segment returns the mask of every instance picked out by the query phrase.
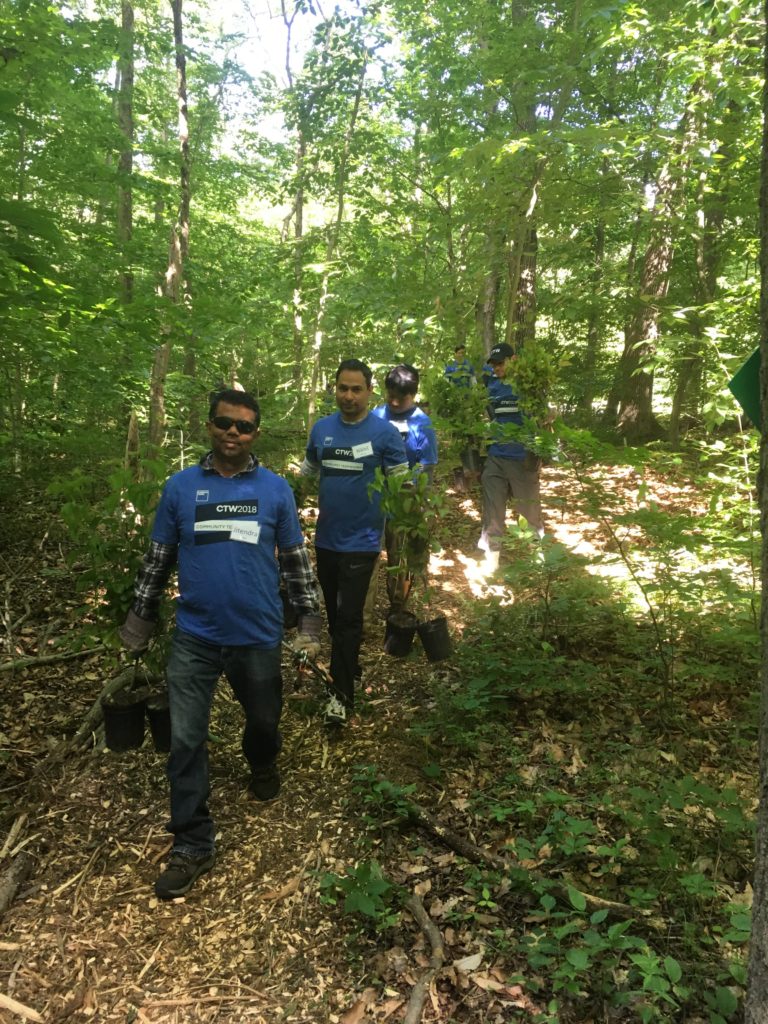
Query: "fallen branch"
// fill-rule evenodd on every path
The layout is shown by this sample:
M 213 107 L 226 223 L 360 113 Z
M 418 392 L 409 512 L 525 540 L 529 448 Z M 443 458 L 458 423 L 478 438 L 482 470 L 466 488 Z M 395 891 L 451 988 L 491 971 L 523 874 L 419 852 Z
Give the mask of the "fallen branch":
M 493 869 L 507 873 L 515 869 L 517 865 L 498 855 L 488 852 L 440 823 L 425 809 L 413 801 L 406 801 L 405 805 L 408 818 L 432 834 L 450 848 L 473 863 L 492 867 Z M 570 904 L 570 892 L 574 892 L 584 899 L 585 905 L 590 911 L 605 910 L 617 917 L 624 919 L 640 916 L 650 919 L 651 911 L 643 908 L 636 908 L 624 903 L 607 900 L 579 890 L 574 887 L 555 882 L 538 873 L 526 868 L 526 873 L 535 881 L 544 884 L 555 897 Z
M 13 860 L 10 866 L 0 878 L 0 914 L 4 913 L 12 903 L 20 886 L 30 873 L 34 862 L 32 855 L 27 852 L 21 852 Z
M 75 734 L 71 738 L 64 741 L 36 768 L 33 774 L 38 775 L 45 771 L 51 764 L 55 764 L 69 753 L 78 751 L 87 746 L 93 732 L 101 723 L 103 719 L 102 700 L 133 684 L 135 676 L 135 669 L 131 666 L 107 682 L 85 716 Z M 156 679 L 144 672 L 140 676 L 142 684 L 152 684 Z
M 27 813 L 21 813 L 14 822 L 9 832 L 0 854 L 0 861 L 4 860 L 10 853 L 20 833 L 24 827 L 27 821 Z
M 415 919 L 429 941 L 431 949 L 431 954 L 427 970 L 417 981 L 411 993 L 403 1020 L 403 1024 L 420 1024 L 425 1000 L 435 976 L 443 968 L 445 951 L 442 938 L 437 928 L 430 918 L 418 896 L 412 895 L 405 903 L 406 908 Z
M 0 992 L 0 1007 L 37 1024 L 44 1024 L 44 1019 L 37 1011 Z
M 41 664 L 46 664 L 88 656 L 101 653 L 105 650 L 104 646 L 100 644 L 95 647 L 75 652 L 67 651 L 49 655 L 22 658 L 0 664 L 0 672 Z
M 222 994 L 214 996 L 184 997 L 176 999 L 148 1000 L 142 1003 L 142 1008 L 173 1007 L 186 1007 L 204 1004 L 213 1004 L 231 1002 L 241 1003 L 254 1001 L 258 999 L 265 1000 L 269 998 L 255 991 L 253 994 L 243 996 L 239 995 Z

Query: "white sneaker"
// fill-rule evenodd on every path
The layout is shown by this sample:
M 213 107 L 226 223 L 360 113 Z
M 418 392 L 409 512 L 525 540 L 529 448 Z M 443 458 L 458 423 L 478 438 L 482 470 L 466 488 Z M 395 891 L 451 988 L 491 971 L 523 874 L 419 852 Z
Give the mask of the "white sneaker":
M 335 696 L 331 695 L 329 698 L 324 710 L 325 723 L 329 725 L 342 725 L 346 724 L 347 712 L 345 705 Z
M 499 568 L 500 552 L 488 550 L 485 554 L 482 565 L 485 573 L 491 574 Z

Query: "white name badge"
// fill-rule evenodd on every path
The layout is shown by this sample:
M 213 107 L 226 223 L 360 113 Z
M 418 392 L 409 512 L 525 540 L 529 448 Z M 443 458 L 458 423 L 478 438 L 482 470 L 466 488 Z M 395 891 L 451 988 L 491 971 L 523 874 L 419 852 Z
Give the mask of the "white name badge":
M 234 526 L 230 533 L 230 540 L 251 544 L 258 544 L 261 530 L 260 524 L 255 522 L 248 522 Z
M 373 447 L 370 441 L 365 443 L 353 446 L 351 450 L 354 458 L 357 459 L 361 459 L 367 456 L 373 455 Z

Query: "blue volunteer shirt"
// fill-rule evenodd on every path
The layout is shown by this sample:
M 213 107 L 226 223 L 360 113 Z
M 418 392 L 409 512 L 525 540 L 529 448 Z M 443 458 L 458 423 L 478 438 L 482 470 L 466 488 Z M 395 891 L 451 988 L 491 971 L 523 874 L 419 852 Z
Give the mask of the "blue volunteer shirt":
M 471 387 L 475 376 L 474 369 L 469 359 L 465 357 L 461 362 L 453 361 L 446 365 L 444 373 L 449 380 L 456 385 L 462 387 Z
M 412 468 L 416 465 L 425 466 L 435 466 L 438 460 L 438 450 L 436 436 L 429 417 L 417 404 L 404 412 L 394 412 L 384 403 L 373 410 L 373 415 L 390 423 L 398 430 L 405 446 L 409 467 Z
M 317 547 L 344 552 L 379 551 L 384 523 L 378 495 L 369 498 L 368 486 L 374 479 L 376 467 L 386 472 L 407 471 L 407 457 L 400 434 L 392 425 L 370 414 L 357 423 L 345 423 L 337 412 L 316 422 L 311 431 L 306 451 L 305 472 L 320 471 L 319 512 L 315 541 Z
M 292 492 L 286 481 L 258 464 L 251 469 L 229 478 L 197 465 L 175 474 L 167 481 L 157 510 L 151 538 L 156 542 L 178 545 L 179 596 L 176 603 L 176 621 L 179 628 L 204 641 L 217 645 L 234 646 L 251 644 L 261 648 L 273 648 L 281 642 L 283 630 L 283 611 L 279 593 L 279 569 L 275 551 L 302 545 L 303 539 Z
M 510 423 L 523 426 L 523 418 L 518 405 L 518 400 L 511 387 L 495 375 L 485 381 L 487 389 L 492 422 L 500 424 Z M 526 447 L 518 442 L 492 442 L 488 448 L 488 454 L 503 458 L 520 460 L 526 457 L 527 451 Z

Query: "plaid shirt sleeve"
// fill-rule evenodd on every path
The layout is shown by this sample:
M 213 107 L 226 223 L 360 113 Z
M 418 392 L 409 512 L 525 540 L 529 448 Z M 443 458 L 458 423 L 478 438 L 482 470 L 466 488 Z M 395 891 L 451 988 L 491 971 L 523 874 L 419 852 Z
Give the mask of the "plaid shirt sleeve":
M 290 602 L 298 615 L 320 615 L 320 592 L 305 543 L 279 552 L 279 562 L 281 575 L 287 590 Z
M 134 591 L 133 611 L 142 619 L 153 620 L 157 618 L 160 601 L 167 582 L 176 564 L 178 545 L 152 541 L 137 575 Z

